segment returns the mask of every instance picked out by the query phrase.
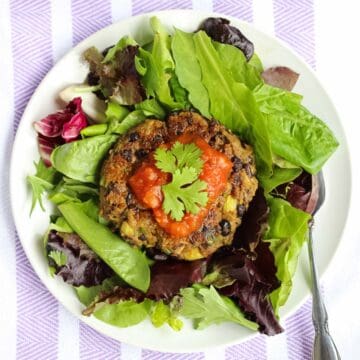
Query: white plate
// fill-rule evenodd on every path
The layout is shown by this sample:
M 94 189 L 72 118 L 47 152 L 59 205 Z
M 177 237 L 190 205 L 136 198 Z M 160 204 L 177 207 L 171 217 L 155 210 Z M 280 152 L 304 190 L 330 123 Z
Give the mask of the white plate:
M 46 260 L 42 250 L 41 238 L 48 225 L 48 216 L 51 212 L 51 205 L 46 203 L 46 214 L 37 207 L 30 219 L 29 214 L 31 194 L 25 180 L 26 176 L 34 172 L 33 161 L 38 159 L 36 135 L 32 127 L 32 123 L 59 108 L 56 101 L 59 91 L 68 85 L 83 82 L 88 69 L 80 60 L 81 53 L 90 46 L 95 46 L 101 49 L 113 44 L 123 35 L 129 34 L 141 43 L 152 38 L 148 19 L 155 14 L 170 29 L 175 26 L 186 31 L 194 31 L 203 19 L 210 16 L 220 16 L 216 14 L 184 10 L 175 10 L 137 16 L 107 27 L 84 40 L 55 65 L 40 84 L 30 101 L 23 115 L 15 140 L 11 164 L 11 190 L 12 208 L 16 226 L 24 249 L 35 271 L 52 294 L 70 311 L 77 317 L 98 331 L 120 341 L 146 348 L 163 351 L 183 352 L 200 351 L 206 348 L 228 345 L 248 339 L 253 333 L 238 325 L 227 323 L 212 326 L 202 331 L 192 329 L 190 321 L 186 323 L 182 331 L 177 333 L 165 326 L 157 330 L 147 321 L 133 327 L 122 329 L 111 326 L 99 321 L 92 317 L 82 317 L 81 312 L 82 308 L 71 287 L 59 280 L 50 277 Z M 281 42 L 260 32 L 252 26 L 237 19 L 226 16 L 236 26 L 255 44 L 255 49 L 266 67 L 276 65 L 284 65 L 290 67 L 302 75 L 294 91 L 304 95 L 304 104 L 327 123 L 336 135 L 341 145 L 324 168 L 327 196 L 324 206 L 316 217 L 315 240 L 315 251 L 320 274 L 324 273 L 334 254 L 339 243 L 346 220 L 350 195 L 350 162 L 344 133 L 335 109 L 327 94 L 309 67 Z M 302 251 L 291 296 L 281 312 L 281 320 L 297 309 L 309 293 L 309 276 L 306 249 Z

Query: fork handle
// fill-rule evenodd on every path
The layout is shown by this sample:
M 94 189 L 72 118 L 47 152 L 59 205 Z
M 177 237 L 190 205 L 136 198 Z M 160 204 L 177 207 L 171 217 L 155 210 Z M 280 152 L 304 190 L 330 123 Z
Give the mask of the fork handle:
M 313 360 L 339 360 L 341 359 L 340 355 L 332 338 L 326 330 L 316 331 L 313 352 Z
M 313 251 L 313 238 L 312 236 L 313 224 L 312 220 L 309 225 L 309 232 L 308 249 L 312 281 L 312 289 L 313 299 L 312 314 L 315 331 L 315 336 L 313 348 L 313 360 L 340 360 L 341 358 L 334 342 L 328 331 L 328 318 L 326 309 L 321 295 L 317 272 Z

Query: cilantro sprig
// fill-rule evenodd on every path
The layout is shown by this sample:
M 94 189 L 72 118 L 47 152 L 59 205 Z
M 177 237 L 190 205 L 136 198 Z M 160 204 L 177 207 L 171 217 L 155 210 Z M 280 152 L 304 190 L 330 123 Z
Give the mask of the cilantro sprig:
M 193 143 L 187 144 L 183 144 L 179 142 L 175 142 L 171 149 L 159 148 L 155 151 L 156 166 L 161 170 L 172 174 L 172 182 L 162 186 L 164 198 L 163 205 L 163 209 L 166 214 L 170 214 L 171 218 L 177 221 L 181 220 L 186 212 L 197 214 L 202 206 L 206 206 L 208 199 L 208 193 L 206 192 L 207 184 L 198 178 L 203 168 L 203 161 L 201 158 L 202 151 Z

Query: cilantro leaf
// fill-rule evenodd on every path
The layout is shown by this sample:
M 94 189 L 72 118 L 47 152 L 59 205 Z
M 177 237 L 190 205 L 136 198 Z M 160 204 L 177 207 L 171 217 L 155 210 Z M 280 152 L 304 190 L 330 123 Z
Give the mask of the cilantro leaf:
M 48 257 L 52 258 L 58 267 L 59 267 L 63 266 L 67 264 L 67 256 L 63 252 L 56 250 L 54 250 L 49 252 Z
M 58 174 L 56 170 L 52 167 L 47 167 L 41 159 L 40 159 L 38 163 L 34 163 L 36 170 L 35 175 L 31 175 L 27 176 L 27 182 L 31 185 L 32 189 L 32 202 L 30 214 L 32 213 L 35 207 L 37 202 L 39 202 L 41 209 L 44 210 L 44 207 L 42 201 L 42 197 L 43 193 L 50 190 L 54 188 L 54 185 L 57 179 Z
M 155 151 L 155 155 L 156 165 L 160 170 L 174 174 L 177 169 L 181 170 L 185 167 L 191 167 L 195 169 L 197 175 L 199 175 L 202 169 L 203 165 L 203 161 L 201 158 L 202 150 L 193 143 L 187 144 L 183 144 L 178 141 L 176 141 L 173 145 L 170 150 L 167 150 L 161 147 L 160 147 Z
M 212 285 L 210 288 L 205 287 L 195 288 L 186 288 L 181 290 L 181 295 L 183 299 L 183 304 L 179 314 L 195 320 L 195 327 L 198 329 L 202 329 L 212 324 L 216 324 L 227 321 L 234 322 L 247 327 L 253 330 L 257 330 L 258 326 L 257 324 L 246 319 L 244 315 L 231 299 L 220 295 Z
M 164 195 L 163 208 L 166 214 L 170 214 L 173 219 L 177 221 L 180 221 L 184 215 L 185 210 L 196 215 L 200 211 L 200 206 L 205 206 L 208 200 L 208 195 L 206 191 L 207 186 L 206 182 L 199 180 L 196 169 L 189 167 L 185 167 L 182 169 L 177 169 L 173 174 L 173 178 L 171 182 L 163 186 L 162 189 Z

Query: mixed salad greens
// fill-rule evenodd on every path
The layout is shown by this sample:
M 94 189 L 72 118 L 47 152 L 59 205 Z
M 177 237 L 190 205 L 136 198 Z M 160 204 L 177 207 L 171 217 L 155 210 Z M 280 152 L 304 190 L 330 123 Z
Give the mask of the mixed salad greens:
M 150 21 L 154 34 L 151 43 L 139 44 L 127 35 L 102 53 L 94 48 L 87 49 L 83 55 L 90 68 L 85 84 L 70 86 L 59 95 L 69 103 L 64 109 L 35 122 L 41 159 L 36 165 L 36 173 L 27 177 L 33 191 L 32 212 L 38 201 L 42 209 L 44 193 L 56 207 L 43 241 L 51 272 L 73 286 L 80 300 L 86 307 L 84 313 L 116 326 L 124 327 L 136 324 L 149 317 L 155 328 L 167 324 L 177 331 L 183 326 L 179 316 L 194 320 L 194 325 L 198 330 L 227 320 L 272 335 L 282 331 L 279 321 L 279 308 L 286 303 L 292 287 L 292 281 L 301 247 L 307 239 L 310 203 L 313 199 L 312 179 L 339 145 L 328 127 L 301 104 L 302 96 L 290 91 L 299 75 L 287 68 L 281 67 L 264 70 L 251 42 L 225 19 L 207 18 L 196 32 L 187 33 L 175 28 L 172 36 L 154 16 Z M 259 188 L 235 235 L 232 246 L 220 249 L 209 258 L 192 261 L 181 261 L 163 254 L 134 248 L 113 232 L 109 223 L 99 215 L 99 171 L 104 158 L 119 137 L 148 118 L 164 119 L 168 113 L 189 108 L 208 118 L 213 118 L 254 147 Z M 178 176 L 178 184 L 167 188 L 168 210 L 179 220 L 186 209 L 175 191 L 181 191 L 182 177 L 173 169 L 173 177 Z M 156 155 L 160 166 L 171 167 L 171 152 L 163 150 Z

